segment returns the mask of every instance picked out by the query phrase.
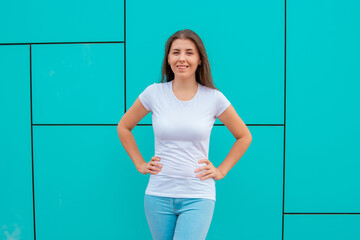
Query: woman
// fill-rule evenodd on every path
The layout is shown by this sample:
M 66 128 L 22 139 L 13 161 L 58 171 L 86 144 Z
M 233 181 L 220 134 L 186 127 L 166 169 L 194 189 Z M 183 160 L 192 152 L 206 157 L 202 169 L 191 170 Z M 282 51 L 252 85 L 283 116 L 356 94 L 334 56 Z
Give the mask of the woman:
M 196 240 L 205 239 L 212 219 L 215 203 L 215 181 L 223 178 L 242 156 L 252 141 L 250 132 L 228 100 L 213 84 L 209 63 L 203 42 L 195 32 L 187 29 L 174 33 L 166 42 L 161 82 L 149 85 L 138 97 L 131 108 L 126 112 L 120 121 L 117 128 L 120 140 L 126 151 L 134 163 L 138 171 L 143 174 L 151 174 L 145 194 L 144 201 L 145 213 L 153 239 L 158 240 L 168 240 L 172 239 L 187 240 Z M 236 140 L 228 155 L 220 165 L 216 168 L 208 158 L 210 132 L 217 117 L 232 133 Z M 155 154 L 148 163 L 143 158 L 137 146 L 131 131 L 141 119 L 151 111 L 155 139 Z

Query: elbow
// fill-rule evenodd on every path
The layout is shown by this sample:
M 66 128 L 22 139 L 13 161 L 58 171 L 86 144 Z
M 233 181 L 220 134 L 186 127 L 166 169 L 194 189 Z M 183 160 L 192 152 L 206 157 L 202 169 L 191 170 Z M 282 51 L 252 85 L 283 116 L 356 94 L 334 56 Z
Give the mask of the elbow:
M 121 142 L 127 141 L 126 140 L 129 135 L 130 132 L 131 134 L 131 131 L 125 127 L 121 125 L 118 125 L 117 128 L 117 133 Z
M 117 131 L 121 130 L 123 127 L 121 124 L 121 122 L 119 122 L 117 126 Z
M 251 135 L 247 135 L 247 136 L 242 137 L 242 139 L 246 139 L 250 144 L 252 141 L 252 136 Z
M 248 136 L 247 136 L 250 142 L 252 141 L 252 136 L 249 132 Z
M 129 127 L 125 125 L 124 125 L 122 121 L 120 121 L 117 126 L 117 130 L 118 132 L 126 130 L 126 131 L 130 131 L 133 129 Z
M 246 137 L 249 141 L 250 144 L 252 141 L 252 136 L 250 132 L 249 132 L 247 136 Z
M 128 129 L 124 126 L 120 124 L 118 124 L 117 127 L 117 131 L 120 132 L 124 130 L 130 130 Z
M 117 132 L 120 133 L 122 129 L 123 130 L 125 128 L 124 125 L 123 126 L 121 119 L 117 126 Z
M 249 142 L 249 145 L 252 141 L 252 136 L 250 133 L 246 135 L 239 138 L 238 139 L 238 140 L 241 139 L 245 140 Z

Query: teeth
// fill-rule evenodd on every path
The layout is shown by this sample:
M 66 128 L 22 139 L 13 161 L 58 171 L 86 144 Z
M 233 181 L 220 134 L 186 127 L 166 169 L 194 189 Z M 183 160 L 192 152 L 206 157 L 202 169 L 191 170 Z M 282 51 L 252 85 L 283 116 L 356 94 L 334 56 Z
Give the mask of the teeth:
M 187 68 L 187 66 L 185 67 L 177 67 L 183 69 Z

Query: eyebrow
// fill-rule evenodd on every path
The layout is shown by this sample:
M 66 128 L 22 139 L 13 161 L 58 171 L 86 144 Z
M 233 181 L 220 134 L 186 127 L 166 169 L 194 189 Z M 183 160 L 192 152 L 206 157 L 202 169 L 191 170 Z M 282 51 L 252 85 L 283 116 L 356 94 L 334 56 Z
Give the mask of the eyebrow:
M 195 50 L 190 48 L 188 49 L 186 49 L 186 51 L 191 50 Z M 180 51 L 180 49 L 172 49 L 175 50 Z

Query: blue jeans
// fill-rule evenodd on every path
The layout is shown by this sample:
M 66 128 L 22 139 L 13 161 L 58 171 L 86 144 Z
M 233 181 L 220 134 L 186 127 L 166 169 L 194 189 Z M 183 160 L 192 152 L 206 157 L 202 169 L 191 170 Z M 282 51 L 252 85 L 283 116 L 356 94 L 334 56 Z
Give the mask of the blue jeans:
M 213 215 L 215 204 L 214 200 L 202 198 L 173 198 L 156 196 L 145 194 L 144 201 L 145 212 L 147 220 L 153 239 L 154 240 L 205 240 L 207 234 L 210 226 Z

